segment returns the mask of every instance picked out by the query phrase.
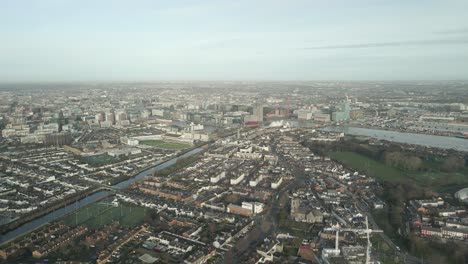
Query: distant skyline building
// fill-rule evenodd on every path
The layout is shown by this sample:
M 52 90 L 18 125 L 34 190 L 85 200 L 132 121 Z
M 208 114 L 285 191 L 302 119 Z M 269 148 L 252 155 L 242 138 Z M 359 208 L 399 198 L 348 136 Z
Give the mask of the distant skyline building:
M 298 119 L 303 120 L 309 120 L 313 118 L 313 114 L 312 110 L 302 109 L 301 109 L 297 111 Z
M 95 119 L 100 122 L 104 121 L 104 115 L 101 113 L 99 113 L 95 115 Z
M 263 105 L 257 103 L 252 106 L 253 110 L 251 115 L 245 115 L 244 118 L 244 122 L 247 124 L 255 124 L 263 122 Z
M 257 122 L 263 122 L 263 105 L 259 104 L 255 104 L 253 107 L 253 115 Z
M 115 121 L 118 122 L 122 121 L 127 120 L 127 116 L 124 110 L 116 110 L 114 116 L 115 114 Z
M 105 119 L 113 124 L 115 123 L 115 117 L 114 113 L 110 112 L 108 112 L 106 113 L 106 117 Z
M 332 121 L 342 121 L 349 120 L 350 118 L 350 113 L 351 109 L 350 106 L 349 101 L 345 101 L 335 107 L 335 111 L 332 112 Z

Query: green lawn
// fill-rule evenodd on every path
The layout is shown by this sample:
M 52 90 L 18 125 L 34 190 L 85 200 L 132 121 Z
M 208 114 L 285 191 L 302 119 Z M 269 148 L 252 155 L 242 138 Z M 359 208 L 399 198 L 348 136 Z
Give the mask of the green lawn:
M 401 171 L 395 168 L 386 165 L 380 162 L 359 154 L 352 152 L 334 152 L 329 155 L 335 159 L 350 167 L 363 171 L 369 175 L 375 177 L 379 180 L 388 181 L 397 181 L 406 180 L 407 176 Z
M 423 186 L 434 187 L 435 191 L 446 192 L 451 192 L 456 191 L 462 187 L 460 186 L 468 185 L 468 173 L 466 169 L 462 171 L 452 173 L 439 171 L 431 164 L 424 164 L 431 170 L 427 171 L 406 171 L 393 167 L 387 165 L 381 162 L 353 152 L 332 152 L 329 156 L 352 168 L 363 171 L 368 175 L 374 177 L 379 181 L 400 182 L 404 181 L 413 182 Z
M 119 159 L 114 157 L 107 154 L 98 154 L 100 155 L 86 156 L 82 158 L 83 161 L 91 166 L 97 167 L 109 164 L 115 163 L 119 161 Z
M 191 147 L 191 145 L 186 143 L 171 142 L 167 141 L 159 140 L 143 140 L 138 143 L 140 144 L 164 149 L 175 150 L 182 149 Z
M 63 218 L 64 223 L 70 226 L 73 226 L 83 224 L 92 229 L 98 229 L 98 228 L 111 223 L 117 221 L 122 225 L 132 227 L 142 223 L 147 212 L 147 209 L 142 207 L 123 204 L 117 207 L 99 202 L 96 202 L 77 211 Z

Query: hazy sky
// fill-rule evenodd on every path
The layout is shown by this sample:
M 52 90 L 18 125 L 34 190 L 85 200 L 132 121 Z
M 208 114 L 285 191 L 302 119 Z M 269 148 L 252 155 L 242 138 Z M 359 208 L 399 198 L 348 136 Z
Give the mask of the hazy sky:
M 468 79 L 468 1 L 435 0 L 325 0 L 321 1 L 307 0 L 260 1 L 254 0 L 204 1 L 150 0 L 146 1 L 132 0 L 0 0 L 0 81 L 147 80 L 251 80 L 400 79 Z

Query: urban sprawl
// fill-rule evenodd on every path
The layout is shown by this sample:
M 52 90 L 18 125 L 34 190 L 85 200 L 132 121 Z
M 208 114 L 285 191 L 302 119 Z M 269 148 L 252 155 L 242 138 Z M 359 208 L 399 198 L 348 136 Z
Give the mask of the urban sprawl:
M 0 263 L 350 263 L 465 263 L 468 259 L 468 82 L 327 82 L 199 82 L 0 84 Z

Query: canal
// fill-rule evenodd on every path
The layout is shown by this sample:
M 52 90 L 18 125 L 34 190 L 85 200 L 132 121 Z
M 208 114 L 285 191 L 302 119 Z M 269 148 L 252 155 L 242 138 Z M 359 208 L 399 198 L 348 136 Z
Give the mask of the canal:
M 453 150 L 468 152 L 468 139 L 459 138 L 453 137 L 422 134 L 410 133 L 386 130 L 341 126 L 329 126 L 320 130 L 326 131 L 341 132 L 351 135 L 371 137 L 377 139 L 409 144 L 420 145 L 430 147 L 445 149 L 455 149 Z
M 42 216 L 20 226 L 19 227 L 0 236 L 0 244 L 7 242 L 27 233 L 47 223 L 58 219 L 68 214 L 69 214 L 82 207 L 88 205 L 101 199 L 111 193 L 104 191 L 99 191 L 80 200 Z M 175 164 L 179 160 L 196 154 L 202 151 L 202 148 L 196 148 L 186 153 L 143 171 L 132 177 L 113 186 L 114 187 L 120 189 L 124 188 L 141 179 L 156 172 Z

